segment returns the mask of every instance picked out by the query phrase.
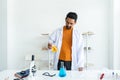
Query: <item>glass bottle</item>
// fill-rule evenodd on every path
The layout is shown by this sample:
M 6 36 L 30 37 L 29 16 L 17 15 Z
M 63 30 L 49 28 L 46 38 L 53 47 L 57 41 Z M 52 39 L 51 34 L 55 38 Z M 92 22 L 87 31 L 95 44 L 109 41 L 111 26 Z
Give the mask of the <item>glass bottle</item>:
M 66 69 L 64 67 L 64 62 L 61 62 L 61 66 L 59 72 L 59 76 L 61 77 L 65 77 L 66 75 Z

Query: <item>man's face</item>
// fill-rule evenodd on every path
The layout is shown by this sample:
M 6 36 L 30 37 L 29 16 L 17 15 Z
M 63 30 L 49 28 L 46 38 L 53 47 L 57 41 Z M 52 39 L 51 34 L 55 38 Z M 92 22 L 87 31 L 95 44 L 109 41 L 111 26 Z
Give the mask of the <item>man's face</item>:
M 76 23 L 74 19 L 70 18 L 66 18 L 66 27 L 67 29 L 71 29 Z

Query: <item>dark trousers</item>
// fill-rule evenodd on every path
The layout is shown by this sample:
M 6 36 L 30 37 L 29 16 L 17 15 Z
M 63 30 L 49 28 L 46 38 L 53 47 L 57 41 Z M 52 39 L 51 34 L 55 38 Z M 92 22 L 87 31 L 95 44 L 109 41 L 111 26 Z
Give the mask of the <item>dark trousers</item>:
M 58 62 L 57 69 L 60 70 L 61 64 L 61 62 L 64 62 L 64 66 L 66 69 L 67 70 L 71 70 L 71 61 L 67 61 L 59 60 Z

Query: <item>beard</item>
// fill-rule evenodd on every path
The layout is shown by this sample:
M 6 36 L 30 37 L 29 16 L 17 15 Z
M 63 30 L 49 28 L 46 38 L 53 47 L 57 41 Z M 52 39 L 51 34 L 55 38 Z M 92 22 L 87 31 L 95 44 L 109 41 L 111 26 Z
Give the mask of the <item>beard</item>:
M 66 26 L 66 29 L 71 29 L 71 26 Z

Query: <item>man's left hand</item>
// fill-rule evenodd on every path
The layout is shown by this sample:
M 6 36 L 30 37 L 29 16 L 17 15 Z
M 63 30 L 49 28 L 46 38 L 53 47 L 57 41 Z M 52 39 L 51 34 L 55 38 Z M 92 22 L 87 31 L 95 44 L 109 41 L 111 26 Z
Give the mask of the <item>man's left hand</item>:
M 83 71 L 83 67 L 79 67 L 78 70 L 79 71 Z

